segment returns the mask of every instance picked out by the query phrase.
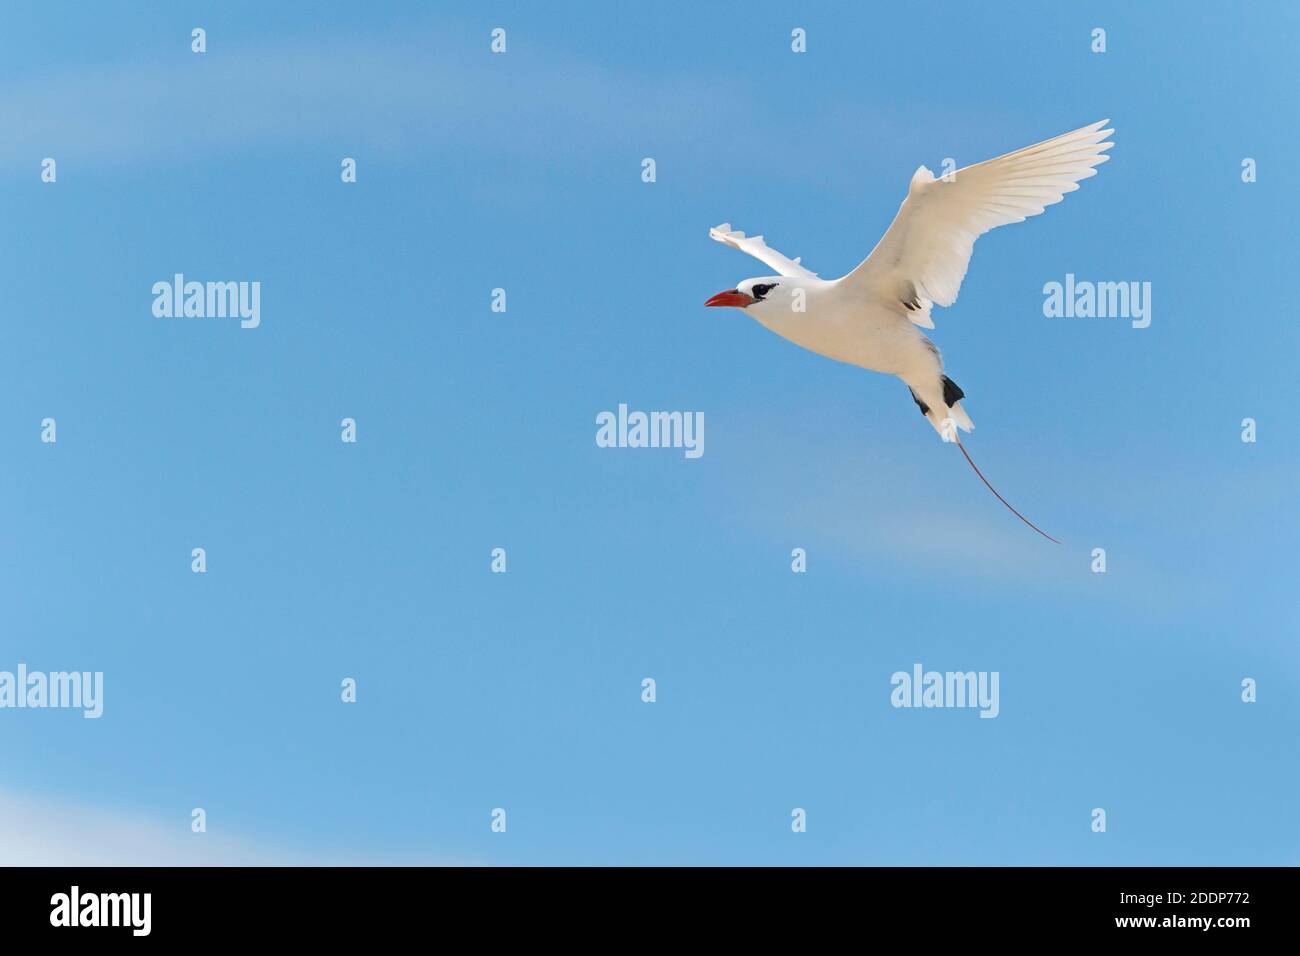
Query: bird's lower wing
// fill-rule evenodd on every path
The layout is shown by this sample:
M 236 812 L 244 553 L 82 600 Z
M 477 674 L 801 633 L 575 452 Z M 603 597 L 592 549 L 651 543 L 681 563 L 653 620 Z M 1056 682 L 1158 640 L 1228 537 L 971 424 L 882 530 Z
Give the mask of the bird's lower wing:
M 765 244 L 762 236 L 747 237 L 744 232 L 732 230 L 729 222 L 710 229 L 709 236 L 717 241 L 747 253 L 763 262 L 782 276 L 808 278 L 816 278 L 816 274 L 801 265 L 799 258 L 790 259 Z

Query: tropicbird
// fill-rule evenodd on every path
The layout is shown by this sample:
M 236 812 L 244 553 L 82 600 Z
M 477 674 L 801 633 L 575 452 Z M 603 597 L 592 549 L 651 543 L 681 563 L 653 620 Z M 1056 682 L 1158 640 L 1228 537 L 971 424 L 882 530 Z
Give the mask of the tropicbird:
M 821 355 L 870 370 L 896 375 L 907 385 L 917 406 L 944 440 L 955 442 L 979 477 L 1008 509 L 1037 532 L 1056 542 L 1012 507 L 984 477 L 960 441 L 957 430 L 971 431 L 975 427 L 960 402 L 965 393 L 945 373 L 940 351 L 920 329 L 933 329 L 932 307 L 953 305 L 968 267 L 976 238 L 995 227 L 1021 221 L 1062 200 L 1106 161 L 1112 133 L 1105 120 L 938 178 L 922 164 L 912 176 L 907 195 L 891 225 L 871 253 L 854 270 L 839 279 L 827 280 L 765 244 L 762 236 L 748 236 L 725 223 L 709 230 L 710 237 L 759 259 L 779 274 L 748 279 L 706 300 L 705 306 L 738 306 L 779 336 Z

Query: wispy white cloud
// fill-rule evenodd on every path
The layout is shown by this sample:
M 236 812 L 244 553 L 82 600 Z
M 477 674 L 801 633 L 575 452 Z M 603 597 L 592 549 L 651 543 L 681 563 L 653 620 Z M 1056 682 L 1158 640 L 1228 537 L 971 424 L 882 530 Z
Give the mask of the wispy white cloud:
M 1140 544 L 1146 528 L 1161 519 L 1148 513 L 1151 497 L 1170 495 L 1180 501 L 1198 497 L 1188 486 L 1208 482 L 1228 493 L 1234 488 L 1235 476 L 1190 478 L 1173 463 L 1158 474 L 1093 476 L 1090 462 L 1066 463 L 1049 461 L 1002 443 L 999 456 L 981 458 L 977 440 L 973 454 L 998 488 L 1031 518 L 1066 541 L 1060 548 L 1039 538 L 991 497 L 954 448 L 942 446 L 937 457 L 924 443 L 937 440 L 928 432 L 902 449 L 865 430 L 846 435 L 827 423 L 786 417 L 736 423 L 726 463 L 728 498 L 744 526 L 788 541 L 825 547 L 876 572 L 881 566 L 930 578 L 937 588 L 966 585 L 1071 596 L 1082 594 L 1149 606 L 1163 604 L 1185 607 L 1223 599 L 1201 585 L 1190 591 L 1177 569 L 1158 562 Z M 1090 569 L 1092 548 L 1107 546 L 1120 564 L 1111 568 L 1102 590 Z M 1273 474 L 1263 483 L 1277 491 L 1282 476 Z M 770 454 L 774 435 L 780 435 L 781 456 Z M 1226 516 L 1208 511 L 1199 517 L 1211 523 Z M 1050 493 L 1035 487 L 1051 479 Z M 1062 511 L 1061 501 L 1076 503 Z M 1194 540 L 1195 526 L 1185 532 Z
M 256 838 L 223 835 L 214 828 L 204 833 L 191 833 L 188 812 L 167 824 L 114 810 L 104 810 L 0 790 L 0 866 L 187 866 L 388 865 L 405 864 L 466 865 L 470 861 L 447 858 L 432 860 L 400 853 L 377 858 L 352 851 L 345 854 L 318 850 L 305 852 L 271 844 Z
M 695 120 L 668 106 L 687 92 L 673 84 L 614 73 L 562 54 L 541 58 L 510 54 L 494 58 L 483 43 L 449 43 L 434 48 L 407 37 L 277 42 L 150 63 L 104 63 L 29 78 L 0 88 L 0 124 L 7 132 L 0 158 L 30 163 L 33 151 L 75 153 L 92 162 L 151 162 L 177 156 L 224 156 L 265 149 L 266 145 L 323 143 L 395 151 L 441 143 L 484 144 L 541 155 L 561 149 L 571 161 L 576 134 L 586 136 L 594 149 L 649 123 L 694 125 Z
M 64 865 L 248 865 L 305 862 L 281 853 L 207 833 L 192 834 L 182 818 L 170 829 L 157 823 L 113 813 L 66 805 L 0 791 L 0 865 L 19 866 Z
M 770 110 L 761 90 L 735 70 L 703 68 L 653 74 L 601 63 L 566 50 L 537 48 L 493 56 L 483 36 L 458 28 L 440 28 L 437 46 L 407 35 L 271 40 L 154 61 L 107 62 L 61 69 L 0 84 L 0 165 L 29 167 L 48 154 L 81 168 L 200 161 L 263 154 L 277 146 L 320 146 L 333 154 L 359 152 L 419 163 L 434 148 L 454 157 L 469 150 L 479 163 L 497 154 L 512 159 L 512 175 L 519 175 L 518 156 L 561 163 L 567 174 L 584 175 L 584 164 L 608 170 L 614 154 L 635 166 L 647 152 L 700 164 L 729 177 L 732 164 L 718 161 L 718 133 Z M 808 104 L 795 127 L 746 141 L 745 170 L 772 179 L 828 180 L 857 193 L 866 158 L 914 123 L 905 106 L 864 102 L 853 106 Z M 833 143 L 840 166 L 808 168 L 808 141 Z

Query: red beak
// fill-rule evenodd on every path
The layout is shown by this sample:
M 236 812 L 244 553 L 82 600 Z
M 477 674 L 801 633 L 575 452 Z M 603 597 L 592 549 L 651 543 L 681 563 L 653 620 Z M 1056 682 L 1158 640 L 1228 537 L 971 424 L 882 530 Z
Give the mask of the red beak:
M 727 306 L 743 308 L 758 300 L 735 289 L 731 289 L 714 295 L 703 304 L 708 307 Z

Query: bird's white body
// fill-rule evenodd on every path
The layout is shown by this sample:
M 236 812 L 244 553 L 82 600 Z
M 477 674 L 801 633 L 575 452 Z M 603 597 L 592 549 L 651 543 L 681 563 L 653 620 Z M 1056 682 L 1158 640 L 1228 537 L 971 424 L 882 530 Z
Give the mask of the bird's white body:
M 940 353 L 895 297 L 889 297 L 868 285 L 855 286 L 840 280 L 804 279 L 782 280 L 776 289 L 746 309 L 764 327 L 799 346 L 829 358 L 874 371 L 897 376 L 906 383 L 915 398 L 924 404 L 926 416 L 942 436 L 946 420 L 968 432 L 974 425 L 959 404 L 948 406 L 944 400 L 943 367 Z
M 842 287 L 842 280 L 805 279 L 780 280 L 778 288 L 745 310 L 763 326 L 795 344 L 829 358 L 871 370 L 896 375 L 903 378 L 940 375 L 941 367 L 925 335 L 907 317 L 906 309 L 867 288 Z M 802 301 L 798 303 L 796 290 L 802 290 Z
M 939 351 L 921 329 L 932 329 L 931 307 L 952 305 L 968 266 L 975 238 L 992 228 L 1036 215 L 1071 192 L 1105 160 L 1111 133 L 1103 121 L 1044 142 L 964 169 L 938 180 L 923 166 L 916 171 L 896 218 L 871 254 L 847 276 L 827 281 L 766 245 L 761 236 L 749 237 L 724 224 L 709 231 L 712 238 L 753 255 L 778 272 L 775 276 L 749 279 L 709 300 L 709 305 L 739 305 L 766 328 L 804 348 L 833 359 L 902 378 L 929 421 L 946 440 L 955 437 L 952 426 L 968 431 L 974 426 L 959 403 L 964 393 L 946 377 Z

